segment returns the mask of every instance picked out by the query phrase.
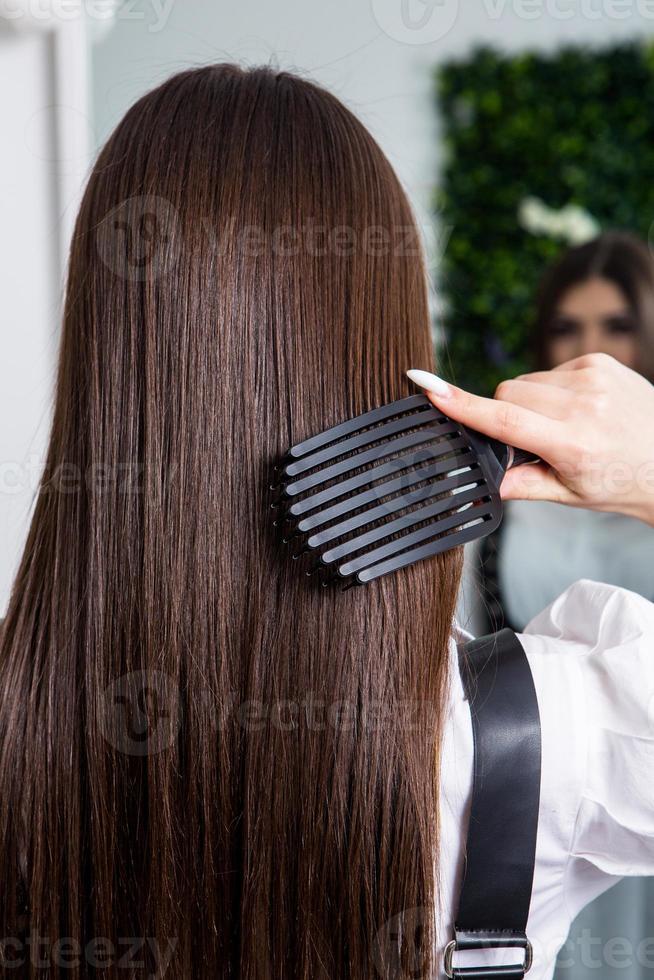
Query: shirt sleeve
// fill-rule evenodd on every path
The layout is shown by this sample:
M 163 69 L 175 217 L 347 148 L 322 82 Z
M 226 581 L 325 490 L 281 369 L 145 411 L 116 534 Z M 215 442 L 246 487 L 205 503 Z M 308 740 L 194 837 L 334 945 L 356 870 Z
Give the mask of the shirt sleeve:
M 553 640 L 566 656 L 574 658 L 578 682 L 575 736 L 584 758 L 576 817 L 572 833 L 568 869 L 570 905 L 580 908 L 621 876 L 654 875 L 654 605 L 633 592 L 583 579 L 566 590 L 553 604 L 533 619 L 524 632 Z

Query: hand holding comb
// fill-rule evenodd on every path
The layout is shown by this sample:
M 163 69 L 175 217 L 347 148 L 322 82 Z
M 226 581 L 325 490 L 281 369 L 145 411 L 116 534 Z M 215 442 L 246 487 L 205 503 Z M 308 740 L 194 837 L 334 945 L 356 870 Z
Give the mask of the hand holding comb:
M 344 588 L 368 582 L 429 557 L 490 534 L 502 521 L 502 504 L 499 491 L 505 472 L 513 466 L 536 461 L 538 457 L 491 439 L 456 422 L 434 407 L 425 395 L 419 394 L 393 402 L 341 423 L 292 447 L 276 469 L 275 523 L 295 559 L 308 554 L 312 560 L 308 575 L 319 571 L 323 586 L 339 580 Z

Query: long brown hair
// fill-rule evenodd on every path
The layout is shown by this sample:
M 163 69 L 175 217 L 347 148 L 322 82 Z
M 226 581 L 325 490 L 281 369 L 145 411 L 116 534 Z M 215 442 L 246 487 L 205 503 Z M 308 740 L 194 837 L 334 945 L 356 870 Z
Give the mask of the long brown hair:
M 448 678 L 448 644 L 460 569 L 458 552 L 420 564 L 365 588 L 343 592 L 318 586 L 282 553 L 270 526 L 270 467 L 289 445 L 349 416 L 408 393 L 404 369 L 432 364 L 424 270 L 414 221 L 398 179 L 368 132 L 334 96 L 289 73 L 221 65 L 180 73 L 135 103 L 106 144 L 92 172 L 78 218 L 71 250 L 52 437 L 31 528 L 3 630 L 0 649 L 0 922 L 7 971 L 22 960 L 24 976 L 88 976 L 147 976 L 265 980 L 431 976 L 437 899 L 439 743 Z M 38 936 L 50 966 L 37 965 L 28 938 Z
M 613 283 L 622 293 L 632 313 L 639 347 L 638 369 L 646 377 L 654 382 L 654 259 L 648 246 L 635 235 L 624 231 L 613 230 L 605 232 L 588 242 L 568 249 L 544 274 L 538 290 L 534 340 L 535 350 L 535 363 L 538 370 L 552 367 L 548 351 L 551 338 L 551 327 L 559 304 L 568 290 L 590 279 L 601 278 Z

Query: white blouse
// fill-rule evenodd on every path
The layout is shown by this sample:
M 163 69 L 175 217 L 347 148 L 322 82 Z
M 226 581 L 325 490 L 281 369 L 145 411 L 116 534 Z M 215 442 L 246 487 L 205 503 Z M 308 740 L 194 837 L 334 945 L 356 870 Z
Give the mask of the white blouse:
M 654 604 L 624 589 L 584 580 L 571 586 L 519 634 L 533 674 L 539 706 L 542 735 L 542 777 L 534 880 L 527 934 L 533 946 L 534 958 L 529 980 L 550 980 L 557 955 L 579 910 L 624 876 L 654 875 Z M 451 939 L 463 866 L 463 853 L 472 786 L 473 748 L 471 720 L 458 669 L 455 639 L 450 646 L 452 661 L 449 711 L 442 749 L 439 948 L 441 972 L 443 947 Z M 495 951 L 457 955 L 456 965 L 519 962 L 522 951 Z

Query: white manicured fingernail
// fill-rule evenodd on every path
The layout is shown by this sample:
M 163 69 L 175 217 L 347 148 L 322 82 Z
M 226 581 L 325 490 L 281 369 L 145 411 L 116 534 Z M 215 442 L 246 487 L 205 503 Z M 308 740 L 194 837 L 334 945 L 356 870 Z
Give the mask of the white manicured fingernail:
M 451 388 L 443 379 L 432 373 L 416 369 L 411 369 L 406 372 L 409 379 L 422 388 L 442 398 L 449 396 L 451 393 Z

